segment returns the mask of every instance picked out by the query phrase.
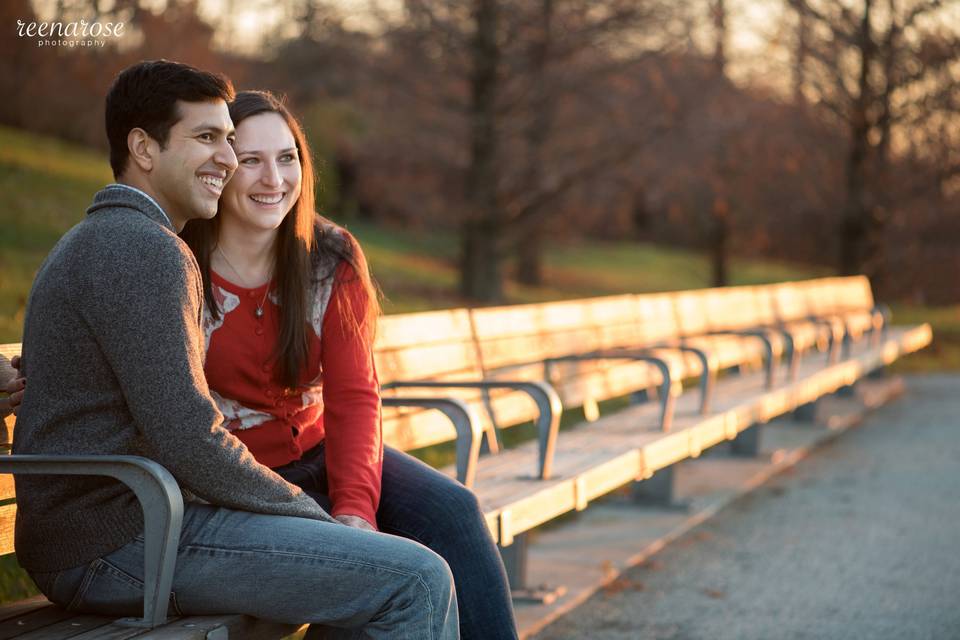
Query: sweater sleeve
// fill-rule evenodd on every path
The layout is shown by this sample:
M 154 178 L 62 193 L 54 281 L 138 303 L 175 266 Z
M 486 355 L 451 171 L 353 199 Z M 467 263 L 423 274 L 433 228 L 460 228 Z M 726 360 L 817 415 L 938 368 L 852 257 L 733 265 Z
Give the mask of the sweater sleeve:
M 367 292 L 351 266 L 344 262 L 338 266 L 330 302 L 323 319 L 322 338 L 323 391 L 327 473 L 333 515 L 357 515 L 376 526 L 376 516 L 380 495 L 383 452 L 379 388 L 369 336 L 372 332 L 365 324 L 365 311 L 370 303 Z
M 184 489 L 213 504 L 252 512 L 332 520 L 311 498 L 256 461 L 244 445 L 220 425 L 223 419 L 210 395 L 203 372 L 201 320 L 202 292 L 198 268 L 188 249 L 177 239 L 169 236 L 150 243 L 147 247 L 123 247 L 110 260 L 117 268 L 110 273 L 100 274 L 96 283 L 87 283 L 83 316 L 91 326 L 117 379 L 147 455 L 168 469 Z

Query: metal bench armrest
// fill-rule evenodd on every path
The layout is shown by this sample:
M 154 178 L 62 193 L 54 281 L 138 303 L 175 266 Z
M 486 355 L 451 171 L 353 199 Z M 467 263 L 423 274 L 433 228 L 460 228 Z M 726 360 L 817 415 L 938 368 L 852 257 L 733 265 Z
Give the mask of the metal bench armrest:
M 699 411 L 703 415 L 709 414 L 719 363 L 716 358 L 705 349 L 688 345 L 674 345 L 664 344 L 653 347 L 658 350 L 676 350 L 682 352 L 693 353 L 700 360 L 701 366 L 700 384 L 701 400 Z
M 183 502 L 180 490 L 172 475 L 157 462 L 137 456 L 83 456 L 24 455 L 0 455 L 0 473 L 44 475 L 91 475 L 112 477 L 126 485 L 135 493 L 144 514 L 145 555 L 144 560 L 144 616 L 140 619 L 124 619 L 117 622 L 129 626 L 153 628 L 166 622 L 183 514 Z
M 562 405 L 556 392 L 548 383 L 536 381 L 485 381 L 394 381 L 383 386 L 384 390 L 398 388 L 478 389 L 485 390 L 502 388 L 515 390 L 527 393 L 536 404 L 539 412 L 536 422 L 538 434 L 538 462 L 537 477 L 547 480 L 550 476 L 562 412 Z
M 719 336 L 726 335 L 758 338 L 763 344 L 766 357 L 765 360 L 765 385 L 767 389 L 773 389 L 775 382 L 775 375 L 776 369 L 779 363 L 779 356 L 773 346 L 773 342 L 770 337 L 769 330 L 763 329 L 748 329 L 746 330 L 722 331 L 711 332 L 706 334 Z
M 544 360 L 545 375 L 549 380 L 552 366 L 557 363 L 582 361 L 619 359 L 648 362 L 657 367 L 661 374 L 662 380 L 659 392 L 661 404 L 660 427 L 665 433 L 671 429 L 674 412 L 676 397 L 682 393 L 682 381 L 673 376 L 669 363 L 662 358 L 645 351 L 616 350 L 605 352 L 601 351 L 584 354 L 561 356 Z
M 457 480 L 470 489 L 474 485 L 483 431 L 479 421 L 470 406 L 462 400 L 454 398 L 397 397 L 385 397 L 381 400 L 383 406 L 401 407 L 408 406 L 427 408 L 441 411 L 452 422 L 456 432 L 456 470 Z
M 877 346 L 886 334 L 892 319 L 892 311 L 888 305 L 881 303 L 873 307 L 871 311 L 874 319 L 874 326 L 872 340 L 873 346 Z

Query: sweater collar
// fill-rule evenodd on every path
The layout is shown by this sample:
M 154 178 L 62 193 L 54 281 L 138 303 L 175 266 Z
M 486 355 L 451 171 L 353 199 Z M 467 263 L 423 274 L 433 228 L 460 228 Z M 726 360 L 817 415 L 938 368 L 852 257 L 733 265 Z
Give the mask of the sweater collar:
M 93 202 L 86 212 L 87 216 L 105 208 L 123 207 L 133 209 L 142 213 L 155 222 L 165 227 L 173 233 L 177 233 L 167 215 L 155 200 L 147 194 L 140 190 L 130 186 L 116 183 L 108 185 L 95 194 Z

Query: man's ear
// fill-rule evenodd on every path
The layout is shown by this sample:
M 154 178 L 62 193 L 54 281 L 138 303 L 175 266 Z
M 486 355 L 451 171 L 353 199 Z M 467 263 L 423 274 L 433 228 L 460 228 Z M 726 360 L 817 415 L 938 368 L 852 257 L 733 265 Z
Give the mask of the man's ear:
M 151 171 L 156 157 L 159 152 L 159 145 L 147 132 L 140 128 L 132 128 L 128 134 L 127 141 L 130 160 L 136 164 L 143 172 L 147 173 Z

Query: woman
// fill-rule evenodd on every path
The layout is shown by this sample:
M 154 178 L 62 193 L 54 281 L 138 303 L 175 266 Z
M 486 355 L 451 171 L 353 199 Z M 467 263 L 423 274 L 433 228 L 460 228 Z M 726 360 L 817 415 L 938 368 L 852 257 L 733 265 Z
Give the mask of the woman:
M 241 92 L 229 108 L 237 132 L 235 146 L 239 167 L 223 191 L 218 215 L 211 221 L 192 220 L 181 234 L 196 255 L 203 276 L 205 292 L 206 377 L 228 427 L 243 441 L 258 460 L 307 492 L 343 524 L 408 537 L 429 547 L 447 560 L 456 580 L 462 638 L 516 638 L 516 629 L 505 572 L 473 493 L 415 458 L 382 445 L 378 385 L 371 348 L 379 306 L 361 248 L 348 232 L 314 213 L 314 175 L 309 149 L 299 124 L 275 97 L 266 92 Z

